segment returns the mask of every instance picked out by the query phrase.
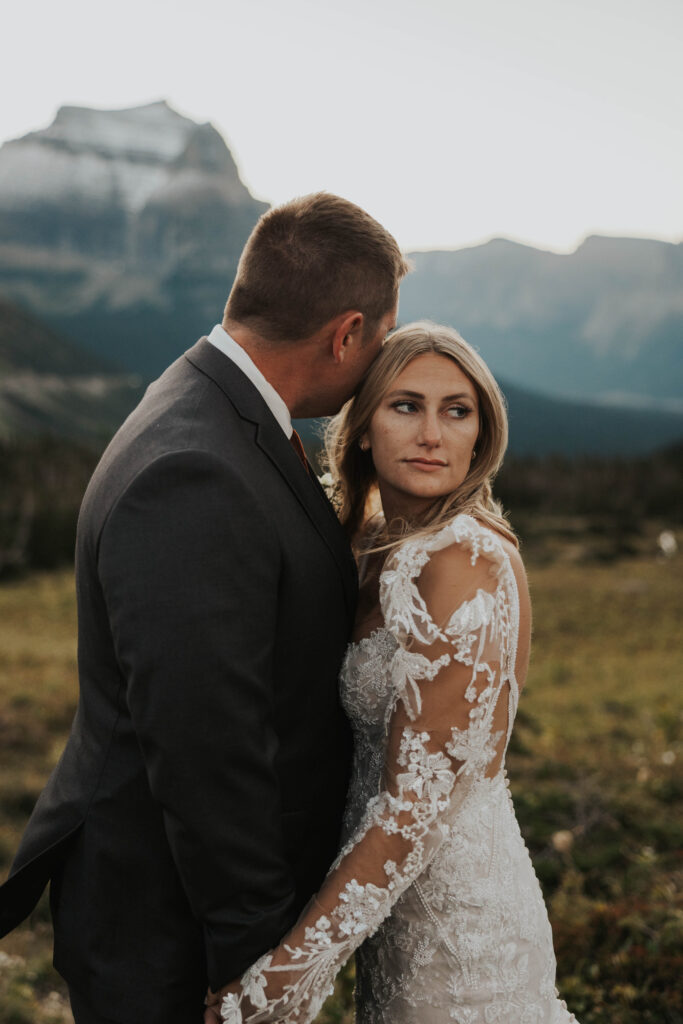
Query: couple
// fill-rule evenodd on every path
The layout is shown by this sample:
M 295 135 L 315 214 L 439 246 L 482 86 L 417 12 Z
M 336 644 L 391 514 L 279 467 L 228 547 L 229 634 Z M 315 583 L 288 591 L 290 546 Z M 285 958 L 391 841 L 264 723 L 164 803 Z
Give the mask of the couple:
M 503 396 L 483 361 L 453 330 L 425 323 L 395 330 L 399 284 L 407 268 L 394 239 L 366 213 L 341 198 L 319 193 L 264 214 L 245 246 L 223 321 L 154 382 L 106 451 L 83 498 L 77 546 L 80 700 L 68 745 L 34 811 L 0 900 L 0 934 L 28 915 L 50 879 L 56 966 L 69 985 L 76 1024 L 168 1024 L 313 1021 L 343 963 L 357 950 L 357 1019 L 360 1024 L 563 1024 L 574 1019 L 556 996 L 552 937 L 541 894 L 510 803 L 503 763 L 529 656 L 530 601 L 515 538 L 491 496 L 491 481 L 504 455 L 507 431 Z M 337 515 L 309 466 L 289 418 L 334 415 L 328 446 Z

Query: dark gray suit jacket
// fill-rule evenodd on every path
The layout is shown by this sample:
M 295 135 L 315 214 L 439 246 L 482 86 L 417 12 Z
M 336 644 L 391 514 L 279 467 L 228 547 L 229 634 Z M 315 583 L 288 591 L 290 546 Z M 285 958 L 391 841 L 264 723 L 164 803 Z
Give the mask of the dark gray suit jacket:
M 87 489 L 80 514 L 77 547 L 80 701 L 67 747 L 37 804 L 6 884 L 0 890 L 0 934 L 29 914 L 49 878 L 55 933 L 55 964 L 64 977 L 108 1018 L 166 1024 L 199 1022 L 205 986 L 221 987 L 280 939 L 319 884 L 336 853 L 350 761 L 350 732 L 338 700 L 337 677 L 356 607 L 356 572 L 346 539 L 314 476 L 308 475 L 257 390 L 228 358 L 203 338 L 156 381 L 108 447 Z

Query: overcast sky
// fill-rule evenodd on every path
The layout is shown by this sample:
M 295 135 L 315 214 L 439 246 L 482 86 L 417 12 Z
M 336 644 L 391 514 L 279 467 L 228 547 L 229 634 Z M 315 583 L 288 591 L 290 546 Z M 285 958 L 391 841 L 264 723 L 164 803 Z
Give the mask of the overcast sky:
M 678 0 L 247 0 L 120 0 L 107 6 L 87 0 L 40 0 L 31 4 L 13 3 L 5 14 L 0 66 L 0 141 L 47 126 L 63 103 L 116 109 L 164 98 L 183 114 L 214 124 L 225 138 L 252 194 L 271 203 L 323 188 L 361 204 L 391 230 L 405 249 L 457 247 L 500 235 L 567 252 L 589 233 L 647 236 L 679 241 L 683 238 L 683 4 Z

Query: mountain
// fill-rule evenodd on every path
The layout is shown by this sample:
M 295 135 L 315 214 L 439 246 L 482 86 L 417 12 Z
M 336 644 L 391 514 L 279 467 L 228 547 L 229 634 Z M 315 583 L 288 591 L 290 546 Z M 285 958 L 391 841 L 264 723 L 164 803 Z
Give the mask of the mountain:
M 509 447 L 511 454 L 520 456 L 553 454 L 633 457 L 645 454 L 683 440 L 683 413 L 641 408 L 634 409 L 604 406 L 595 403 L 579 402 L 553 397 L 522 389 L 504 380 L 500 383 L 507 399 L 510 433 Z
M 211 124 L 198 124 L 161 102 L 124 110 L 105 111 L 63 106 L 51 126 L 0 146 L 0 295 L 7 304 L 0 306 L 0 432 L 48 429 L 73 436 L 110 433 L 140 394 L 140 380 L 150 380 L 220 319 L 244 241 L 266 205 L 254 199 L 243 184 L 227 145 Z M 401 322 L 425 317 L 455 325 L 482 353 L 503 383 L 509 401 L 513 452 L 645 452 L 683 436 L 683 355 L 683 244 L 593 236 L 566 256 L 499 239 L 466 249 L 411 254 L 415 269 L 401 285 Z
M 121 368 L 87 351 L 58 334 L 46 325 L 17 306 L 0 299 L 0 382 L 4 382 L 8 376 L 26 372 L 42 375 L 58 375 L 70 377 L 94 374 L 104 374 L 121 373 Z
M 255 200 L 242 183 L 230 151 L 215 128 L 184 117 L 162 102 L 113 112 L 62 106 L 51 126 L 0 146 L 0 294 L 24 307 L 89 350 L 150 379 L 220 318 L 244 241 L 266 205 Z M 651 240 L 591 236 L 572 254 L 562 255 L 501 239 L 464 249 L 410 254 L 416 269 L 402 284 L 400 314 L 403 322 L 426 317 L 456 326 L 482 353 L 497 374 L 519 387 L 560 396 L 639 406 L 683 408 L 683 246 Z
M 109 111 L 63 106 L 50 126 L 0 147 L 0 293 L 81 343 L 86 348 L 150 378 L 220 319 L 244 242 L 266 205 L 253 199 L 241 181 L 233 159 L 223 139 L 211 124 L 198 124 L 174 111 L 164 101 L 130 109 Z
M 571 255 L 555 254 L 501 239 L 453 252 L 436 251 L 410 254 L 415 268 L 402 285 L 400 311 L 402 321 L 427 318 L 454 326 L 477 348 L 498 375 L 519 386 L 566 397 L 591 398 L 623 404 L 679 407 L 683 412 L 683 245 L 651 240 L 591 236 Z
M 140 378 L 80 348 L 19 308 L 0 300 L 0 439 L 48 434 L 103 445 L 141 398 L 144 388 Z M 503 382 L 509 408 L 511 453 L 516 455 L 556 453 L 574 454 L 633 455 L 646 453 L 683 438 L 683 415 L 642 410 L 615 409 L 557 399 L 529 392 Z M 317 448 L 320 430 L 316 420 L 296 422 L 310 450 Z
M 140 378 L 116 368 L 81 349 L 17 307 L 0 300 L 0 438 L 46 434 L 97 443 L 107 439 L 139 400 L 143 390 Z

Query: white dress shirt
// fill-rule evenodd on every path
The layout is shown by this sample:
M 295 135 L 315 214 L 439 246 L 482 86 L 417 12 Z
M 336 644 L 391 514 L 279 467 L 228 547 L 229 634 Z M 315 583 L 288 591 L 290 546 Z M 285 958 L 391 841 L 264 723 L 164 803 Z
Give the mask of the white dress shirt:
M 208 336 L 208 341 L 222 352 L 235 363 L 256 387 L 288 439 L 292 437 L 293 430 L 290 413 L 285 403 L 279 394 L 266 379 L 245 350 L 225 331 L 221 325 L 217 324 Z

